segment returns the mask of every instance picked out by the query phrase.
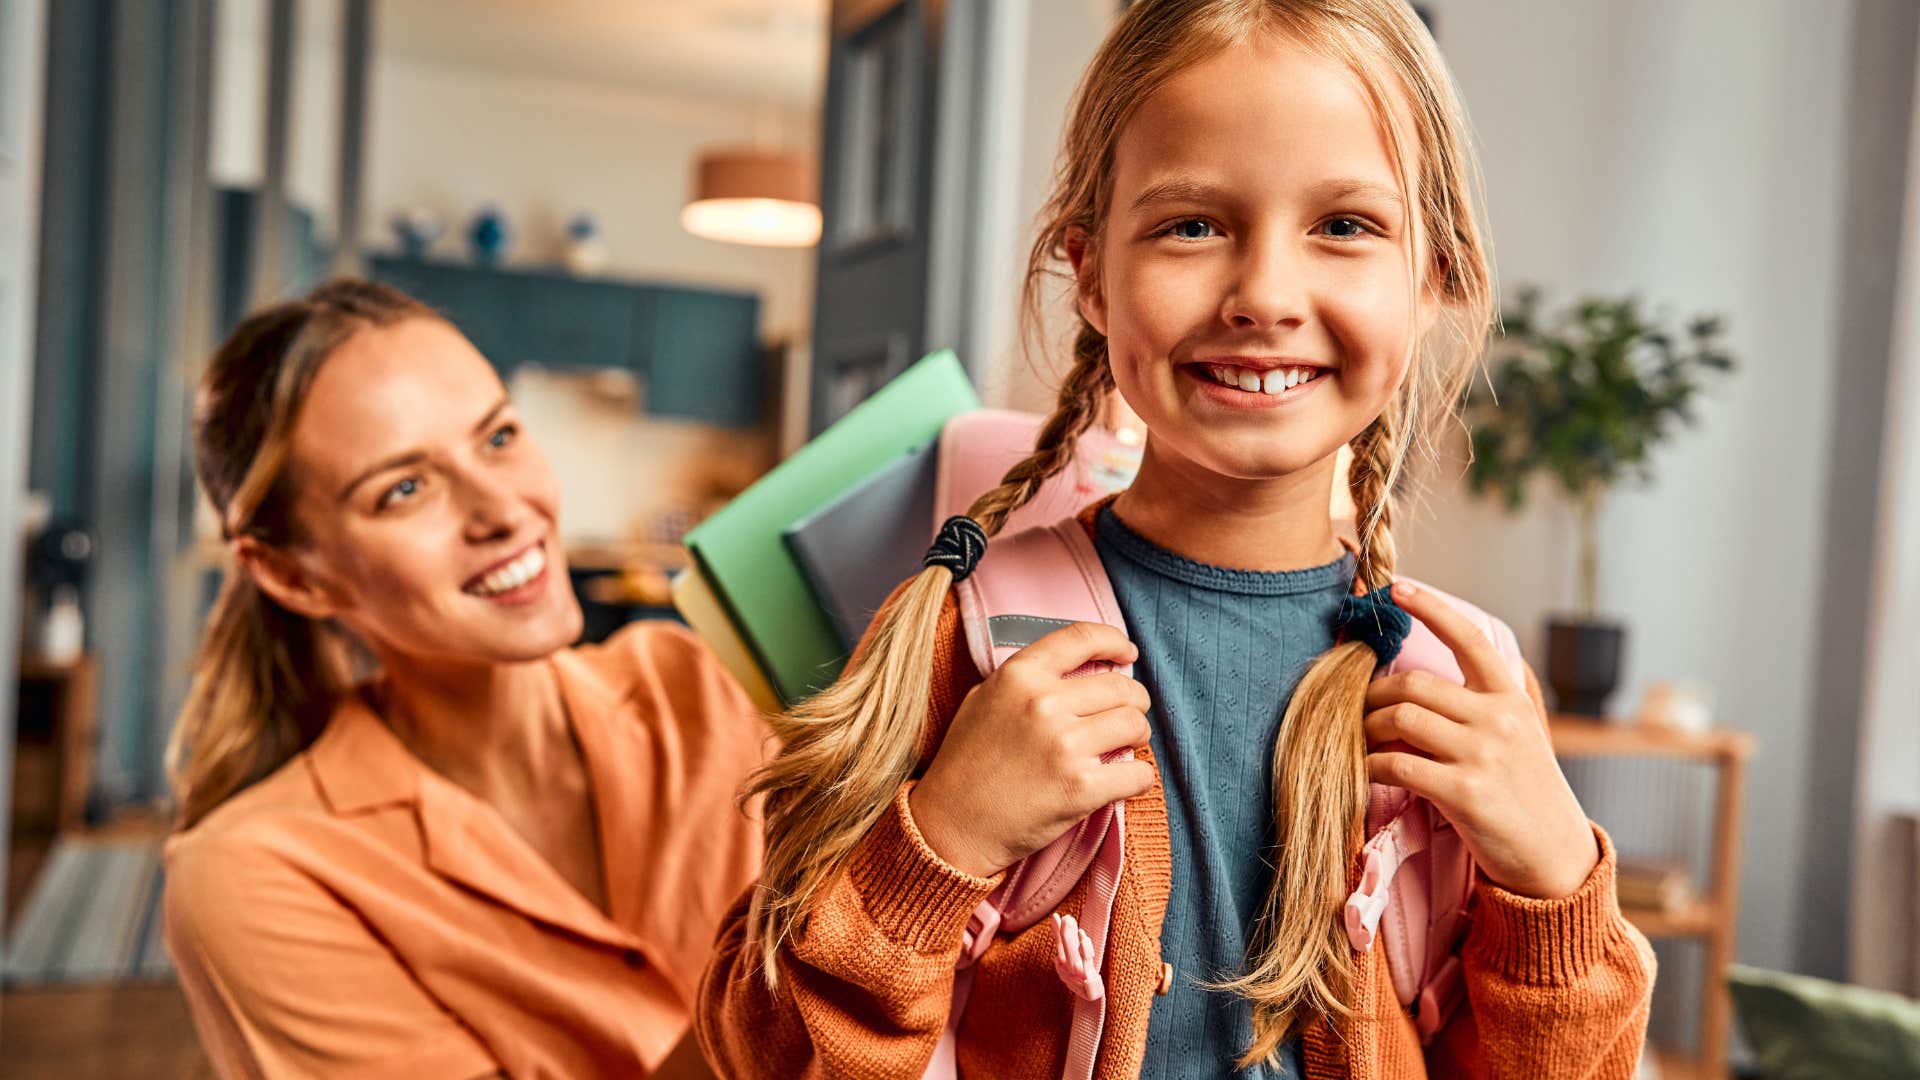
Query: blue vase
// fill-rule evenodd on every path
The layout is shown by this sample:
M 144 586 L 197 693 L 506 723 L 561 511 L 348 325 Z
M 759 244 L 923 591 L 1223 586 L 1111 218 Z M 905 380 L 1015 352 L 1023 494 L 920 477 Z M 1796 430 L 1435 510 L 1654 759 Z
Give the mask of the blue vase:
M 496 264 L 503 259 L 511 241 L 511 230 L 505 215 L 499 207 L 489 204 L 481 209 L 472 220 L 468 235 L 475 260 L 486 265 Z

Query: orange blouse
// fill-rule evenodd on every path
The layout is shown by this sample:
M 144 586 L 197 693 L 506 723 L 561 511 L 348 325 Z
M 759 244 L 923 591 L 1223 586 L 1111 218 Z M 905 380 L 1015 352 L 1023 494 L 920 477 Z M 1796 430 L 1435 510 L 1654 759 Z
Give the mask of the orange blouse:
M 727 907 L 758 874 L 762 837 L 757 817 L 738 810 L 736 794 L 768 750 L 767 728 L 745 695 L 698 638 L 672 624 L 642 623 L 624 630 L 605 645 L 561 652 L 551 659 L 592 782 L 610 914 L 586 899 L 489 806 L 420 763 L 357 696 L 348 696 L 314 746 L 168 843 L 164 931 L 206 1048 L 222 1076 L 471 1077 L 503 1070 L 516 1078 L 644 1074 L 658 1066 L 688 1030 L 698 982 Z

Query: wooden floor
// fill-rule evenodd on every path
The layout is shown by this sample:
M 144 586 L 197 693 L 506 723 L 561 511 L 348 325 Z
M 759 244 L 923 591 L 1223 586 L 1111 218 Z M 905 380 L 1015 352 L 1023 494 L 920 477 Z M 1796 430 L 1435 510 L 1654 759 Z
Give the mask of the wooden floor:
M 158 1080 L 210 1080 L 215 1076 L 199 1046 L 184 998 L 175 984 L 123 984 L 0 993 L 0 1074 L 12 1080 L 100 1080 L 137 1077 Z
M 138 1077 L 159 1080 L 211 1079 L 214 1075 L 199 1045 L 184 997 L 176 984 L 170 983 L 123 983 L 0 992 L 0 1075 L 10 1080 L 101 1080 Z M 52 834 L 15 833 L 11 841 L 5 882 L 9 923 L 20 916 L 31 883 L 52 845 Z M 137 817 L 97 830 L 103 834 L 145 833 L 164 828 L 164 823 Z

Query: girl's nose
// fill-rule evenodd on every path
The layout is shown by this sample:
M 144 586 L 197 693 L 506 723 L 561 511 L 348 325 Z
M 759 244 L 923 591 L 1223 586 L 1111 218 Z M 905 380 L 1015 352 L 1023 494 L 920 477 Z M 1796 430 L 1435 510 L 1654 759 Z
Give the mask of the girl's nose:
M 1300 263 L 1285 245 L 1276 243 L 1250 245 L 1238 265 L 1238 273 L 1222 305 L 1221 316 L 1227 324 L 1237 329 L 1259 330 L 1300 324 L 1305 320 L 1308 307 L 1308 293 Z

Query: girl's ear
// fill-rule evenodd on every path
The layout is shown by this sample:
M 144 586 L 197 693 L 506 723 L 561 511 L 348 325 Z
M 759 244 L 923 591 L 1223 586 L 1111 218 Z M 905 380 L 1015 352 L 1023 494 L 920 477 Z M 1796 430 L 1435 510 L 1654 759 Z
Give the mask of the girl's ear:
M 1078 309 L 1089 325 L 1104 337 L 1108 333 L 1103 291 L 1099 287 L 1097 258 L 1092 255 L 1090 236 L 1084 228 L 1073 226 L 1067 230 L 1064 243 L 1066 253 L 1074 272 L 1076 283 L 1076 301 Z
M 235 555 L 242 571 L 248 573 L 267 596 L 287 610 L 313 620 L 326 620 L 338 615 L 340 607 L 329 588 L 292 554 L 250 536 L 244 536 L 235 541 Z

